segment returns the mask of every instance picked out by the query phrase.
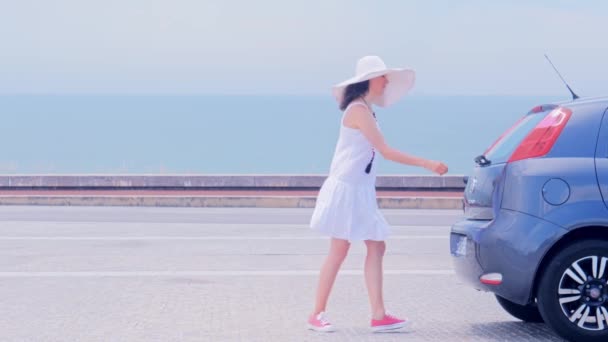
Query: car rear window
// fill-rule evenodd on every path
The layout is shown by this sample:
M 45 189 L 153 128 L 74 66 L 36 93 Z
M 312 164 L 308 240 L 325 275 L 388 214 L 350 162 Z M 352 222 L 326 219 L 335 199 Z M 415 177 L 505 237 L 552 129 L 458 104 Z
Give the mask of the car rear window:
M 492 162 L 492 164 L 499 163 L 506 163 L 515 150 L 523 140 L 543 119 L 548 113 L 548 111 L 539 113 L 529 114 L 523 117 L 504 133 L 484 154 L 486 158 Z

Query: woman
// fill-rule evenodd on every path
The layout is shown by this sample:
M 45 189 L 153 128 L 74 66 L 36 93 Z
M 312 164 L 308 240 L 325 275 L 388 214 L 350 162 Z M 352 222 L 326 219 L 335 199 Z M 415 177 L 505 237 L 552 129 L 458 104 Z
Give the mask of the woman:
M 364 267 L 365 278 L 371 309 L 371 327 L 374 332 L 388 331 L 405 327 L 408 321 L 386 314 L 382 292 L 383 274 L 382 263 L 385 250 L 385 241 L 389 234 L 389 226 L 377 207 L 375 187 L 376 173 L 375 163 L 376 151 L 389 160 L 402 164 L 422 167 L 443 176 L 449 168 L 443 163 L 413 156 L 399 151 L 387 145 L 376 122 L 372 105 L 387 106 L 395 102 L 412 88 L 416 76 L 412 70 L 402 69 L 388 69 L 378 56 L 366 56 L 357 61 L 356 76 L 335 86 L 333 92 L 343 113 L 341 124 L 340 133 L 328 177 L 321 188 L 311 220 L 310 227 L 331 238 L 330 249 L 327 257 L 321 268 L 314 310 L 307 321 L 309 329 L 324 332 L 335 331 L 325 314 L 328 298 L 340 267 L 347 254 L 352 241 L 364 241 L 368 250 Z

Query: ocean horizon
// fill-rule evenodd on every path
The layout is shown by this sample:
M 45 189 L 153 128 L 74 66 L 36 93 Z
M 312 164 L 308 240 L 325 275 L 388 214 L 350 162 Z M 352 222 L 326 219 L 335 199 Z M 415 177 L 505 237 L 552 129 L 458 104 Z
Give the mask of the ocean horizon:
M 331 96 L 301 95 L 0 95 L 0 114 L 3 130 L 0 140 L 3 151 L 0 157 L 0 174 L 327 174 L 338 136 L 341 112 Z M 473 158 L 482 153 L 497 137 L 534 106 L 545 103 L 568 100 L 568 96 L 442 96 L 421 95 L 408 97 L 392 107 L 376 109 L 379 124 L 388 144 L 410 154 L 447 163 L 453 175 L 468 174 L 474 166 Z M 397 164 L 377 157 L 378 174 L 431 175 L 428 170 Z

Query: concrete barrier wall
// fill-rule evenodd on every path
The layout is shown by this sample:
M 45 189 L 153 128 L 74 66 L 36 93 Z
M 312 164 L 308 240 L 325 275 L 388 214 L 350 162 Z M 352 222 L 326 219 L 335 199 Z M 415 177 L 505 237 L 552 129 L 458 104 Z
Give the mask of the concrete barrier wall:
M 182 196 L 61 196 L 0 196 L 0 206 L 7 206 L 11 205 L 20 206 L 139 206 L 162 207 L 225 207 L 288 208 L 314 208 L 316 197 L 287 197 L 265 196 L 261 197 L 255 196 L 225 196 L 221 197 L 213 196 L 198 197 Z M 462 202 L 461 198 L 433 197 L 403 197 L 399 198 L 377 198 L 378 206 L 382 209 L 462 209 Z
M 25 188 L 134 188 L 183 188 L 187 189 L 204 188 L 276 188 L 280 189 L 299 188 L 319 188 L 325 179 L 326 175 L 0 175 L 0 188 L 10 188 L 14 189 Z M 464 189 L 463 176 L 456 175 L 448 176 L 382 175 L 377 178 L 377 187 L 391 189 L 441 189 L 458 191 Z
M 298 194 L 298 190 L 318 190 L 327 176 L 321 175 L 0 175 L 0 205 L 121 206 L 222 207 L 310 208 L 314 206 L 317 197 L 309 194 Z M 376 187 L 383 190 L 416 190 L 410 192 L 418 195 L 387 195 L 378 197 L 378 207 L 386 209 L 458 209 L 462 207 L 462 198 L 454 195 L 464 190 L 463 176 L 404 176 L 388 175 L 378 177 Z M 190 190 L 218 190 L 237 190 L 224 195 L 218 195 L 211 191 L 207 194 L 194 195 Z M 144 190 L 146 193 L 130 194 L 126 190 L 134 190 Z M 91 190 L 109 190 L 101 194 L 94 194 Z M 176 190 L 170 194 L 162 192 L 167 189 Z M 77 190 L 69 192 L 61 190 Z

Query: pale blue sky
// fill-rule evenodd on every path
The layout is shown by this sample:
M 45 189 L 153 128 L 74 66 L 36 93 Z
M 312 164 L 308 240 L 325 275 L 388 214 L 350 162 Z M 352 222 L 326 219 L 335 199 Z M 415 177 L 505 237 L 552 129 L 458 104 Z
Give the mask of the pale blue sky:
M 351 76 L 357 58 L 369 54 L 381 55 L 390 66 L 408 66 L 417 70 L 418 80 L 414 93 L 420 95 L 451 94 L 546 95 L 564 94 L 565 89 L 542 55 L 547 52 L 575 91 L 583 95 L 608 95 L 608 5 L 601 1 L 400 1 L 318 0 L 298 1 L 276 0 L 36 0 L 0 0 L 0 93 L 69 93 L 276 94 L 327 94 L 331 85 Z

